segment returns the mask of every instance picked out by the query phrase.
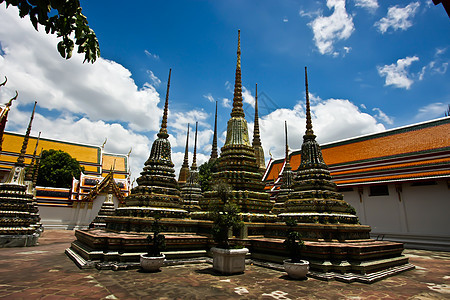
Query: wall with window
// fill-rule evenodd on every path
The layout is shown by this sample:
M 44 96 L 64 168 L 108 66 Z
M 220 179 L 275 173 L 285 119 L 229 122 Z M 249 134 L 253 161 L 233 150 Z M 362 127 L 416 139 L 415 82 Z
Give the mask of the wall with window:
M 450 251 L 450 183 L 446 180 L 438 180 L 434 181 L 392 183 L 381 185 L 368 185 L 343 189 L 344 199 L 355 208 L 361 224 L 371 225 L 372 230 L 371 235 L 375 238 L 405 242 L 407 247 L 445 250 Z

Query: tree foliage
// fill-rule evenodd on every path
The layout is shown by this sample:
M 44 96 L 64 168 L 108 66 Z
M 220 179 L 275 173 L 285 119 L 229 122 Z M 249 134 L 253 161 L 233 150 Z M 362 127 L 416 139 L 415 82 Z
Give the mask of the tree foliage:
M 47 34 L 50 33 L 56 33 L 58 38 L 62 39 L 57 46 L 58 51 L 62 57 L 67 59 L 71 58 L 74 46 L 77 45 L 77 52 L 86 54 L 84 60 L 93 63 L 100 54 L 99 44 L 96 36 L 94 32 L 88 25 L 86 17 L 82 14 L 79 0 L 0 0 L 0 4 L 5 2 L 7 7 L 11 5 L 19 8 L 19 16 L 22 18 L 28 15 L 35 29 L 38 30 L 38 24 L 43 25 Z
M 59 150 L 49 149 L 51 150 L 44 150 L 41 155 L 41 156 L 37 181 L 37 185 L 62 188 L 71 188 L 73 177 L 79 178 L 82 171 L 84 171 L 84 168 L 80 166 L 79 162 L 66 152 Z
M 217 160 L 213 161 L 209 161 L 202 164 L 199 168 L 199 178 L 202 191 L 203 192 L 212 190 L 211 181 L 212 183 L 212 173 L 216 172 Z
M 210 212 L 210 216 L 214 223 L 212 229 L 212 234 L 214 241 L 218 243 L 218 247 L 226 249 L 230 249 L 231 247 L 229 240 L 229 232 L 231 229 L 238 230 L 243 226 L 243 222 L 239 214 L 240 212 L 239 208 L 236 204 L 229 201 L 231 194 L 231 187 L 227 183 L 223 182 L 219 182 L 212 187 L 216 192 L 221 201 L 221 203 L 211 208 Z

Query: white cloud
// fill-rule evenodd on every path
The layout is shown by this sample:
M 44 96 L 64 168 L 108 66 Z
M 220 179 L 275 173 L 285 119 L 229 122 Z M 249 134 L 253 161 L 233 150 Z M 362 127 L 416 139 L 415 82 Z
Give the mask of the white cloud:
M 385 130 L 384 125 L 377 122 L 376 118 L 366 113 L 361 112 L 353 103 L 348 100 L 340 99 L 333 99 L 323 100 L 319 100 L 311 104 L 311 108 L 313 127 L 319 143 L 324 143 Z M 260 118 L 260 123 L 261 137 L 266 157 L 269 157 L 269 151 L 273 154 L 274 158 L 284 157 L 284 134 L 280 134 L 284 129 L 284 121 L 288 121 L 288 135 L 290 149 L 298 149 L 301 147 L 302 137 L 305 131 L 305 115 L 304 100 L 300 100 L 292 109 L 284 108 L 278 109 L 269 114 Z M 344 119 L 340 116 L 346 116 Z
M 6 75 L 9 79 L 7 89 L 20 91 L 21 96 L 20 105 L 30 103 L 37 99 L 40 107 L 50 110 L 73 113 L 85 116 L 91 120 L 115 121 L 120 120 L 135 130 L 144 131 L 157 130 L 161 109 L 157 106 L 160 101 L 159 94 L 150 83 L 145 83 L 143 87 L 139 88 L 131 77 L 131 72 L 116 62 L 100 58 L 93 64 L 82 64 L 83 56 L 75 52 L 70 60 L 61 59 L 56 49 L 57 42 L 56 35 L 46 34 L 42 27 L 40 32 L 35 31 L 27 17 L 19 19 L 17 8 L 0 5 L 0 38 L 2 50 L 0 65 L 1 76 Z
M 223 98 L 222 101 L 222 106 L 226 108 L 230 108 L 232 107 L 231 104 L 231 100 L 227 98 Z
M 364 8 L 372 12 L 376 10 L 379 6 L 377 0 L 355 0 L 355 6 Z
M 334 9 L 334 12 L 329 16 L 323 16 L 321 15 L 308 24 L 313 29 L 314 39 L 315 43 L 321 54 L 335 54 L 334 45 L 337 41 L 349 39 L 354 30 L 354 26 L 352 16 L 348 15 L 345 6 L 345 0 L 327 0 L 327 5 L 329 9 Z
M 243 103 L 246 103 L 250 105 L 254 108 L 255 106 L 255 100 L 254 95 L 253 97 L 250 90 L 249 90 L 244 86 L 243 85 L 242 90 Z
M 287 17 L 284 17 L 283 20 L 284 23 L 287 23 L 289 21 Z
M 408 72 L 407 68 L 415 61 L 419 61 L 419 59 L 416 55 L 412 57 L 407 57 L 403 59 L 398 59 L 396 63 L 389 65 L 382 66 L 377 66 L 377 69 L 380 76 L 384 76 L 386 77 L 385 81 L 385 85 L 392 85 L 396 87 L 401 88 L 409 89 L 414 81 L 408 76 Z
M 159 60 L 160 58 L 158 55 L 154 54 L 153 54 L 147 50 L 144 50 L 144 52 L 147 56 L 156 60 Z
M 378 113 L 374 116 L 377 119 L 381 120 L 381 121 L 390 125 L 392 125 L 394 122 L 392 117 L 390 117 L 383 112 L 380 108 L 373 108 L 372 110 Z
M 395 31 L 400 29 L 405 30 L 413 25 L 411 20 L 414 16 L 420 4 L 419 2 L 413 2 L 408 5 L 404 7 L 395 6 L 389 7 L 388 12 L 386 17 L 384 17 L 374 24 L 375 28 L 376 26 L 380 32 L 384 34 L 386 32 L 391 28 Z
M 443 103 L 439 102 L 435 102 L 437 103 L 432 103 L 420 108 L 417 113 L 415 117 L 416 121 L 421 121 L 428 120 L 440 117 L 444 117 L 444 115 L 448 108 L 448 104 Z
M 158 87 L 161 83 L 161 80 L 155 75 L 154 74 L 151 70 L 147 70 L 147 74 L 148 74 L 150 79 L 154 86 Z
M 212 93 L 208 93 L 208 94 L 202 96 L 205 98 L 210 102 L 215 102 L 215 100 L 211 94 Z
M 105 146 L 105 151 L 111 153 L 127 154 L 132 146 L 132 152 L 130 156 L 130 161 L 132 177 L 138 177 L 150 152 L 149 146 L 151 143 L 146 135 L 139 134 L 125 128 L 118 123 L 108 124 L 103 121 L 92 121 L 86 118 L 76 118 L 72 115 L 67 115 L 56 118 L 52 118 L 36 113 L 34 120 L 31 134 L 36 136 L 38 132 L 42 132 L 41 137 L 100 146 L 107 137 L 107 142 Z M 29 112 L 24 112 L 17 107 L 13 107 L 10 112 L 7 124 L 7 130 L 14 131 L 22 134 L 25 133 L 31 113 Z
M 314 18 L 320 16 L 322 12 L 319 8 L 318 10 L 314 11 L 306 12 L 308 11 L 301 10 L 299 11 L 299 15 L 302 17 Z

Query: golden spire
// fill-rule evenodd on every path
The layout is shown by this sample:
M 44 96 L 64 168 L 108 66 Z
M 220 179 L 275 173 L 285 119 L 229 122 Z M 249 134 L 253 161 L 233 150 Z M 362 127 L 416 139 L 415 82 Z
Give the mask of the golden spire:
M 218 158 L 217 143 L 217 102 L 216 100 L 215 115 L 214 131 L 212 149 L 210 159 L 210 161 Z
M 193 162 L 191 168 L 191 170 L 196 170 L 197 168 L 196 157 L 197 141 L 197 134 L 198 122 L 196 122 L 195 136 L 194 149 L 193 158 Z
M 19 155 L 19 157 L 15 165 L 18 166 L 24 167 L 24 161 L 27 147 L 31 130 L 32 122 L 34 118 L 35 109 L 36 107 L 37 102 L 36 100 L 34 106 L 30 120 L 24 139 L 21 151 Z
M 161 126 L 161 128 L 157 136 L 160 138 L 168 138 L 169 136 L 167 130 L 167 124 L 168 106 L 169 92 L 170 84 L 171 72 L 171 68 L 169 71 L 169 75 L 168 79 L 166 95 L 164 110 Z
M 237 61 L 235 79 L 235 84 L 233 102 L 233 106 L 231 114 L 232 117 L 240 117 L 244 118 L 245 116 L 243 109 L 242 87 L 241 76 L 241 60 L 240 39 L 240 30 L 238 30 L 238 40 L 237 57 Z
M 305 77 L 306 97 L 306 130 L 305 135 L 307 136 L 311 136 L 315 137 L 312 128 L 311 114 L 310 109 L 310 105 L 308 87 L 307 68 L 306 66 L 305 69 Z
M 255 104 L 255 114 L 254 125 L 253 144 L 252 142 L 254 148 L 256 146 L 261 146 L 260 136 L 259 125 L 258 105 L 258 98 L 257 83 L 256 85 Z

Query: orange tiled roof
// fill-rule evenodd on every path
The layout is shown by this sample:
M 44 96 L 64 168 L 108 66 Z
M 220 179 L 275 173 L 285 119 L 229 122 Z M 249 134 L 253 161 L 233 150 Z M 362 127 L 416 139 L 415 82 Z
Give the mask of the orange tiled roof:
M 361 184 L 369 182 L 407 180 L 435 177 L 450 176 L 450 117 L 391 130 L 384 132 L 327 144 L 321 146 L 323 156 L 330 169 L 331 174 L 338 185 Z M 283 168 L 284 160 L 280 159 L 270 162 L 269 169 L 264 179 L 267 183 L 276 181 L 279 175 L 279 171 Z M 294 151 L 290 156 L 290 163 L 294 171 L 300 164 L 300 151 Z M 268 184 L 265 188 L 270 189 L 272 185 Z

